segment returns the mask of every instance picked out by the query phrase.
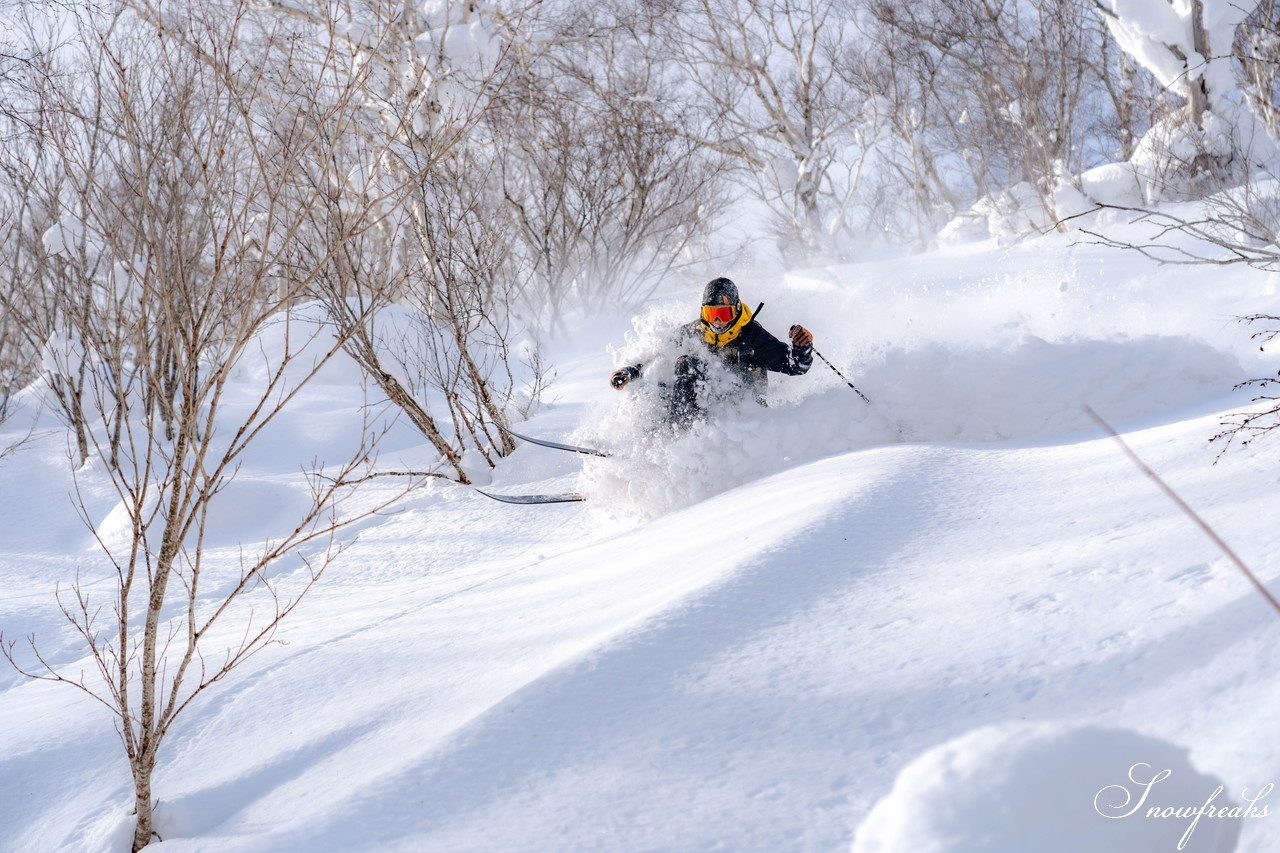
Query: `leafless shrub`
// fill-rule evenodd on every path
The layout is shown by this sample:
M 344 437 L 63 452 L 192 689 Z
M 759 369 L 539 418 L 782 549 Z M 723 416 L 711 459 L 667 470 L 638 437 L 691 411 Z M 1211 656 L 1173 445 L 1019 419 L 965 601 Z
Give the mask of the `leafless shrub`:
M 589 316 L 607 306 L 642 303 L 665 278 L 705 259 L 690 257 L 690 249 L 709 233 L 722 198 L 724 160 L 674 131 L 671 100 L 647 71 L 604 56 L 594 57 L 613 79 L 597 83 L 555 70 L 552 63 L 541 61 L 533 65 L 542 75 L 537 86 L 513 87 L 489 122 L 498 147 L 494 169 L 498 175 L 489 191 L 504 202 L 496 212 L 518 247 L 512 274 L 519 288 L 520 305 L 546 327 L 563 330 L 562 317 L 576 309 Z
M 0 240 L 0 327 L 12 383 L 25 386 L 43 373 L 49 403 L 72 430 L 79 462 L 88 455 L 87 423 L 80 404 L 84 376 L 80 364 L 65 364 L 58 369 L 48 347 L 55 340 L 69 345 L 55 348 L 65 353 L 69 349 L 88 350 L 87 340 L 68 340 L 69 317 L 80 316 L 89 288 L 49 257 L 41 238 L 55 228 L 62 211 L 73 201 L 47 121 L 54 111 L 58 69 L 51 64 L 59 45 L 48 40 L 29 16 L 30 6 L 17 4 L 9 37 L 15 38 L 14 55 L 5 59 L 6 74 L 0 75 L 0 139 L 4 139 L 0 163 L 0 210 L 9 227 Z M 74 252 L 83 248 L 71 234 L 59 234 Z M 88 160 L 95 156 L 92 148 L 83 153 Z M 96 108 L 91 101 L 81 106 L 90 111 Z
M 1256 404 L 1265 404 L 1260 410 L 1236 413 L 1221 424 L 1226 428 L 1212 437 L 1209 441 L 1222 441 L 1222 446 L 1219 456 L 1233 445 L 1246 446 L 1255 439 L 1280 427 L 1280 396 L 1261 394 L 1251 401 Z M 1262 347 L 1280 337 L 1280 317 L 1258 314 L 1242 318 L 1242 322 L 1268 325 L 1263 331 L 1254 333 L 1252 337 Z M 1280 378 L 1269 377 L 1249 380 L 1235 387 L 1239 389 L 1247 387 L 1269 389 L 1280 385 Z
M 346 10 L 345 28 L 333 33 L 370 71 L 362 84 L 367 106 L 361 126 L 364 140 L 386 140 L 385 156 L 367 178 L 375 186 L 387 176 L 415 190 L 395 200 L 404 218 L 383 234 L 385 253 L 367 246 L 335 261 L 316 289 L 344 324 L 366 299 L 391 292 L 414 328 L 395 331 L 418 342 L 414 351 L 388 343 L 384 319 L 349 334 L 347 350 L 435 447 L 456 480 L 467 481 L 460 459 L 470 449 L 490 462 L 513 449 L 509 438 L 491 425 L 504 422 L 520 385 L 513 370 L 511 341 L 531 330 L 562 327 L 564 314 L 623 301 L 639 302 L 681 262 L 689 242 L 704 232 L 697 215 L 715 196 L 716 166 L 685 138 L 672 133 L 664 111 L 650 99 L 642 61 L 616 62 L 632 19 L 591 26 L 589 39 L 576 34 L 589 10 L 546 12 L 546 21 L 517 8 L 490 14 L 463 2 L 446 6 L 447 24 L 401 4 L 368 0 Z M 476 23 L 503 29 L 507 45 L 500 54 L 468 60 L 421 51 L 421 43 L 444 45 L 443 29 Z M 322 15 L 319 6 L 267 3 L 263 11 L 316 25 Z M 342 212 L 341 202 L 322 191 L 316 229 L 323 233 Z M 635 75 L 626 94 L 591 76 L 593 66 Z M 539 387 L 538 370 L 525 387 Z
M 1129 225 L 1147 226 L 1148 235 L 1139 240 L 1092 228 L 1082 228 L 1081 232 L 1100 244 L 1138 252 L 1162 264 L 1228 266 L 1242 263 L 1266 272 L 1280 269 L 1280 182 L 1270 178 L 1258 178 L 1234 187 L 1223 188 L 1197 205 L 1193 215 L 1174 209 L 1151 210 L 1140 208 L 1102 205 L 1098 208 L 1130 214 Z
M 474 145 L 467 147 L 467 163 L 484 185 L 474 197 L 511 246 L 505 282 L 524 319 L 543 329 L 563 331 L 565 314 L 593 315 L 604 305 L 641 304 L 662 281 L 706 259 L 695 256 L 690 248 L 708 237 L 716 222 L 724 185 L 725 160 L 686 135 L 687 92 L 660 29 L 667 10 L 661 4 L 614 0 L 598 4 L 536 3 L 495 16 L 510 46 L 507 58 L 509 73 L 485 114 Z
M 516 385 L 509 364 L 505 307 L 500 288 L 505 276 L 506 241 L 498 240 L 496 225 L 458 202 L 468 198 L 465 175 L 458 175 L 447 161 L 420 176 L 420 184 L 407 194 L 406 213 L 396 219 L 402 231 L 378 246 L 362 239 L 356 251 L 334 259 L 331 273 L 318 279 L 316 289 L 344 337 L 343 349 L 437 450 L 450 477 L 465 483 L 469 478 L 462 461 L 467 449 L 474 449 L 489 463 L 513 449 L 509 439 L 490 424 L 507 421 L 506 406 Z
M 470 449 L 489 462 L 514 449 L 509 439 L 490 424 L 506 421 L 507 404 L 516 384 L 509 364 L 511 325 L 508 309 L 519 272 L 512 258 L 513 229 L 495 182 L 485 185 L 488 195 L 476 193 L 477 181 L 496 173 L 492 151 L 500 143 L 484 122 L 508 88 L 511 70 L 501 49 L 460 57 L 445 50 L 450 28 L 491 25 L 474 4 L 458 3 L 427 9 L 374 0 L 347 6 L 340 26 L 325 29 L 325 37 L 341 44 L 358 61 L 334 72 L 358 87 L 364 98 L 349 145 L 376 149 L 356 181 L 335 173 L 317 178 L 311 228 L 318 235 L 328 234 L 350 218 L 347 195 L 379 192 L 387 182 L 401 189 L 384 200 L 389 214 L 375 233 L 327 261 L 311 292 L 323 300 L 344 336 L 346 351 L 441 455 L 441 471 L 464 483 L 469 479 L 461 460 Z M 323 4 L 259 4 L 260 13 L 317 27 L 326 26 Z M 411 351 L 402 346 L 405 333 L 420 345 Z M 390 316 L 380 309 L 394 303 L 400 308 Z M 393 340 L 386 331 L 397 322 Z

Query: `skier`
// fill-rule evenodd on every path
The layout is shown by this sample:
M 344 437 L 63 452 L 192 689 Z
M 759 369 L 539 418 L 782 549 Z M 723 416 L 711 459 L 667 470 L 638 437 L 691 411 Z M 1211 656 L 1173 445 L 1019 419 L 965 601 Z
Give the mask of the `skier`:
M 675 366 L 675 383 L 670 387 L 669 422 L 679 429 L 687 428 L 704 412 L 698 392 L 707 385 L 708 358 L 714 355 L 738 381 L 737 387 L 751 394 L 763 406 L 768 370 L 790 375 L 804 375 L 812 365 L 813 335 L 799 324 L 791 326 L 789 332 L 790 345 L 781 342 L 762 327 L 753 317 L 752 311 L 740 301 L 736 284 L 728 278 L 720 277 L 709 282 L 704 289 L 700 319 L 677 329 L 674 338 L 679 345 L 693 344 L 698 353 L 681 355 Z M 643 364 L 634 364 L 619 369 L 611 375 L 610 382 L 615 389 L 621 389 L 642 373 Z

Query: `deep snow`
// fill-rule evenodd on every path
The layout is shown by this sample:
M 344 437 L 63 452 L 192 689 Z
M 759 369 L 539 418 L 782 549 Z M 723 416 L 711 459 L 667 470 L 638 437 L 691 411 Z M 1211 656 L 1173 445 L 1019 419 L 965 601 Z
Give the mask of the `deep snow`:
M 819 361 L 806 378 L 773 377 L 769 409 L 748 406 L 674 441 L 657 441 L 638 424 L 646 389 L 610 390 L 607 373 L 687 317 L 697 292 L 676 293 L 637 318 L 600 319 L 552 348 L 558 377 L 524 431 L 604 446 L 616 456 L 598 461 L 524 445 L 497 467 L 492 488 L 511 492 L 584 490 L 587 504 L 524 508 L 494 503 L 463 487 L 436 482 L 350 532 L 348 549 L 282 629 L 283 644 L 259 654 L 183 717 L 160 760 L 160 850 L 183 851 L 976 851 L 1172 849 L 1191 820 L 1101 816 L 1094 799 L 1139 763 L 1166 764 L 1177 776 L 1151 794 L 1159 806 L 1201 806 L 1221 779 L 1225 800 L 1240 804 L 1280 777 L 1280 748 L 1273 744 L 1280 690 L 1272 665 L 1280 620 L 1223 556 L 1081 413 L 1088 402 L 1279 592 L 1277 442 L 1269 438 L 1222 455 L 1205 440 L 1251 396 L 1233 384 L 1277 369 L 1234 317 L 1278 310 L 1275 282 L 1252 270 L 1165 266 L 1058 234 L 1006 248 L 982 244 L 915 257 L 791 273 L 779 282 L 725 269 L 774 333 L 797 321 L 814 331 L 819 349 L 873 401 L 869 408 Z M 127 850 L 131 790 L 120 746 L 104 709 L 66 686 L 30 681 L 0 669 L 0 851 Z M 85 656 L 58 616 L 53 591 L 76 577 L 102 584 L 93 538 L 73 512 L 64 438 L 46 415 L 34 441 L 0 464 L 0 625 L 9 639 L 34 633 L 50 660 L 78 670 Z M 214 542 L 216 559 L 231 563 L 238 543 L 287 523 L 301 483 L 292 472 L 319 448 L 341 448 L 361 400 L 338 367 L 252 455 Z M 99 532 L 111 534 L 115 499 L 93 469 L 78 475 L 79 495 Z M 1280 850 L 1280 797 L 1268 816 L 1239 819 L 1239 851 Z M 411 431 L 397 429 L 383 463 L 426 455 Z M 1215 832 L 1200 826 L 1186 849 L 1213 849 Z M 1003 802 L 1004 841 L 982 829 Z M 1027 847 L 1037 831 L 1051 832 L 1057 846 Z M 923 784 L 921 768 L 962 768 Z

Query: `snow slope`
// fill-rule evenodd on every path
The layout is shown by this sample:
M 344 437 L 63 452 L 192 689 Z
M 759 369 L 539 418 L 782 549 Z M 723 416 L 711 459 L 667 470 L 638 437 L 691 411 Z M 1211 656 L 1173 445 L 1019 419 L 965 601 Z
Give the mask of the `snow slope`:
M 1214 777 L 1237 804 L 1280 777 L 1274 656 L 1280 620 L 1217 549 L 1080 412 L 1090 402 L 1278 592 L 1280 473 L 1273 439 L 1217 455 L 1206 439 L 1250 397 L 1232 384 L 1276 369 L 1232 317 L 1275 309 L 1276 290 L 1267 276 L 1246 270 L 1167 268 L 1057 236 L 1010 248 L 980 247 L 757 280 L 729 271 L 773 331 L 803 321 L 823 351 L 874 403 L 869 409 L 820 361 L 806 378 L 774 380 L 770 407 L 707 423 L 682 440 L 657 442 L 633 424 L 646 390 L 611 391 L 603 377 L 685 311 L 692 294 L 679 294 L 645 314 L 615 355 L 603 343 L 622 340 L 627 318 L 614 318 L 557 347 L 558 379 L 527 432 L 601 443 L 617 455 L 597 461 L 525 446 L 500 465 L 492 488 L 514 492 L 583 488 L 588 504 L 525 508 L 497 504 L 461 487 L 435 483 L 353 532 L 351 546 L 285 626 L 281 639 L 188 713 L 168 743 L 157 778 L 163 851 L 847 851 L 873 808 L 882 816 L 859 836 L 859 850 L 962 850 L 944 837 L 1030 782 L 1037 762 L 981 763 L 1021 737 L 969 737 L 1028 723 L 1068 732 L 1096 727 L 1130 734 L 1073 749 L 1097 760 L 1096 777 L 1045 768 L 1035 807 L 1074 815 L 1138 764 L 1186 755 L 1165 805 L 1200 806 Z M 0 851 L 116 851 L 128 849 L 130 781 L 108 714 L 81 693 L 0 672 Z M 75 668 L 84 656 L 55 612 L 54 587 L 94 568 L 93 540 L 71 510 L 63 437 L 49 427 L 0 467 L 0 624 L 8 638 L 35 633 L 51 660 Z M 946 781 L 926 797 L 904 768 L 949 766 L 1012 767 L 950 825 L 933 811 L 909 847 L 892 848 L 885 816 L 947 808 Z M 288 512 L 292 464 L 283 438 L 242 473 L 242 513 L 226 526 L 256 536 Z M 1085 808 L 1079 849 L 1131 851 L 1148 824 L 1163 850 L 1174 817 L 1110 820 Z M 305 398 L 306 444 L 335 440 L 355 400 L 327 384 Z M 1239 851 L 1280 850 L 1280 814 L 1238 820 Z M 78 478 L 89 517 L 103 524 L 114 503 L 91 471 Z M 1063 822 L 1021 810 L 1012 819 L 1024 830 L 1061 833 Z M 1187 849 L 1212 849 L 1213 833 L 1197 828 Z M 235 556 L 230 534 L 217 542 L 222 560 Z M 404 455 L 416 453 L 411 436 L 395 436 Z

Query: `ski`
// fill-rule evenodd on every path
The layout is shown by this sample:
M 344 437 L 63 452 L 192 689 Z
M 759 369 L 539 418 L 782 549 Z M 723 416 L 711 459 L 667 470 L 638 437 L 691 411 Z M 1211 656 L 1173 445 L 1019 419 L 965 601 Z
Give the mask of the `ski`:
M 476 491 L 485 496 L 498 501 L 514 504 L 543 504 L 586 501 L 586 497 L 578 493 L 564 493 L 521 495 L 506 495 L 488 492 L 477 487 Z
M 586 455 L 590 455 L 605 458 L 609 457 L 608 453 L 593 448 L 583 447 L 527 436 L 510 429 L 499 423 L 496 425 L 503 431 L 516 438 L 536 445 Z

